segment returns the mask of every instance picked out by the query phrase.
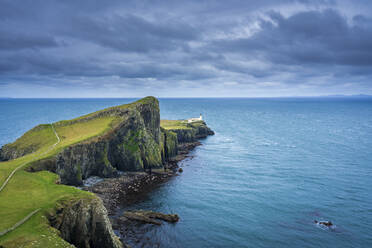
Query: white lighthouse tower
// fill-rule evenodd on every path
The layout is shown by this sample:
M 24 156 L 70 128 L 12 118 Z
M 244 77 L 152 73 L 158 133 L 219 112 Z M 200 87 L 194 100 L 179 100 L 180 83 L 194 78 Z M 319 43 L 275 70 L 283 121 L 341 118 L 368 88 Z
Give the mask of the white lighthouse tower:
M 203 119 L 202 114 L 200 114 L 199 118 L 192 118 L 188 119 L 188 123 L 190 123 L 198 121 L 202 121 Z

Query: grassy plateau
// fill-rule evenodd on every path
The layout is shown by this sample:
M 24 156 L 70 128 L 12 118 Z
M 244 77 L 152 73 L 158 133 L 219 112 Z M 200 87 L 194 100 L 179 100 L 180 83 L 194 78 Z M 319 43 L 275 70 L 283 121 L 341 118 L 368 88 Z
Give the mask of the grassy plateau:
M 189 130 L 197 128 L 205 125 L 205 122 L 203 121 L 194 121 L 190 123 L 189 124 L 187 120 L 161 120 L 161 127 L 167 130 L 171 130 L 169 131 L 176 130 L 181 130 L 181 129 L 185 130 Z

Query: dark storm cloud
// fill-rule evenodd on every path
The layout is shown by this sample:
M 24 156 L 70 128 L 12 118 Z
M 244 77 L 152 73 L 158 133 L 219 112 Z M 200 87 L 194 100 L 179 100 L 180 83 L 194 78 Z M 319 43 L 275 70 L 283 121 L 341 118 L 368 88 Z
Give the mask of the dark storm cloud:
M 114 16 L 107 18 L 99 18 L 88 16 L 80 16 L 72 19 L 69 26 L 63 28 L 62 33 L 75 38 L 77 37 L 88 42 L 93 42 L 106 47 L 116 49 L 122 52 L 137 52 L 142 53 L 154 50 L 160 51 L 177 49 L 187 45 L 188 41 L 197 39 L 198 31 L 188 24 L 175 20 L 171 22 L 157 22 L 153 23 L 141 17 L 129 14 L 124 16 Z
M 1 0 L 0 5 L 0 85 L 23 83 L 48 86 L 52 82 L 59 82 L 61 90 L 66 84 L 86 85 L 100 87 L 108 81 L 131 86 L 135 82 L 141 87 L 177 88 L 220 85 L 225 82 L 229 85 L 286 85 L 290 87 L 308 82 L 323 83 L 326 79 L 329 87 L 347 82 L 369 85 L 372 72 L 372 19 L 371 15 L 372 7 L 369 1 L 325 0 L 311 1 L 304 0 L 228 1 L 203 0 L 199 1 L 102 1 L 77 1 Z M 63 77 L 69 82 L 63 83 Z
M 0 50 L 16 50 L 28 48 L 30 49 L 37 48 L 41 48 L 52 47 L 57 46 L 57 42 L 53 37 L 45 35 L 39 35 L 32 33 L 17 33 L 12 31 L 4 30 L 0 30 Z
M 261 56 L 267 60 L 275 63 L 284 64 L 325 64 L 352 65 L 357 66 L 372 65 L 372 22 L 363 16 L 355 16 L 352 21 L 352 24 L 348 24 L 347 19 L 337 11 L 330 9 L 322 11 L 309 11 L 301 12 L 287 18 L 283 17 L 280 13 L 274 12 L 269 13 L 270 21 L 261 20 L 260 27 L 263 29 L 251 37 L 242 39 L 215 41 L 216 50 L 222 50 L 228 52 L 233 52 L 250 56 Z

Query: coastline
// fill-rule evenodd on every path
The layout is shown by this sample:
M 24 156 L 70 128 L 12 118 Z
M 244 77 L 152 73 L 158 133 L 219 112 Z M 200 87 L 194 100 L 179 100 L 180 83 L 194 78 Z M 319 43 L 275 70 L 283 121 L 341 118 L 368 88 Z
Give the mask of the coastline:
M 130 241 L 130 243 L 139 243 L 142 238 L 145 234 L 140 229 L 140 225 L 135 221 L 131 221 L 121 216 L 122 210 L 129 207 L 138 202 L 141 201 L 157 187 L 173 178 L 182 174 L 179 170 L 179 162 L 190 157 L 190 154 L 196 147 L 202 144 L 198 141 L 193 142 L 182 143 L 178 145 L 178 154 L 170 159 L 165 166 L 167 170 L 152 170 L 151 174 L 148 172 L 128 172 L 116 178 L 107 178 L 90 186 L 84 187 L 82 189 L 92 192 L 102 199 L 104 205 L 108 212 L 111 223 L 115 232 L 120 238 L 122 242 L 126 244 Z

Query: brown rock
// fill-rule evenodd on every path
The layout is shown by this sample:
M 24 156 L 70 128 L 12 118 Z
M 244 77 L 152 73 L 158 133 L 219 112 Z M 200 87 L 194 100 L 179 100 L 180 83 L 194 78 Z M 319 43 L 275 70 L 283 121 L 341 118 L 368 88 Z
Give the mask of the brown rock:
M 132 220 L 138 221 L 151 224 L 160 225 L 162 224 L 160 222 L 153 219 L 142 214 L 136 212 L 128 211 L 124 213 L 124 215 L 127 219 Z
M 136 210 L 138 211 L 129 211 L 125 212 L 123 216 L 128 219 L 133 220 L 139 221 L 143 222 L 157 225 L 161 225 L 161 222 L 160 222 L 154 219 L 158 219 L 173 223 L 178 221 L 180 217 L 176 214 L 165 214 L 157 212 L 140 210 Z

